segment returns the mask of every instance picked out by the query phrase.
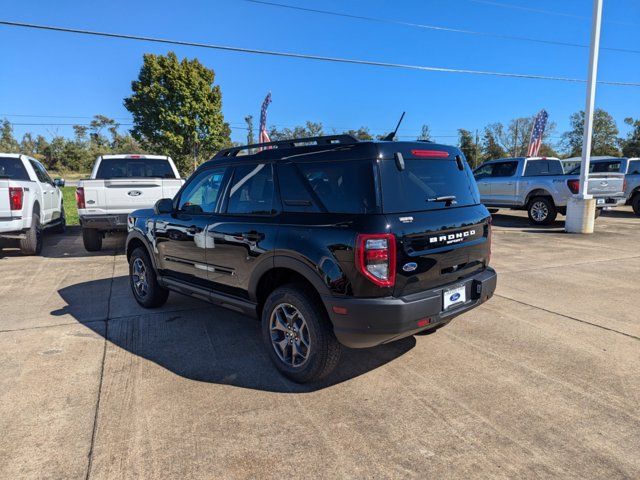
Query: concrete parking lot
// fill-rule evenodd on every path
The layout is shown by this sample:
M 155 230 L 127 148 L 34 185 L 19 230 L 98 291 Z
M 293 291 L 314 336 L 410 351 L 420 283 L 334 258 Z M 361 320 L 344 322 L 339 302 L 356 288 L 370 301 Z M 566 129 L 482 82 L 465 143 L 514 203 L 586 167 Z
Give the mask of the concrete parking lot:
M 597 233 L 589 237 L 563 234 L 561 222 L 544 229 L 530 227 L 522 214 L 494 215 L 493 264 L 499 274 L 498 291 L 491 301 L 431 335 L 419 336 L 367 351 L 346 350 L 337 372 L 322 385 L 300 386 L 283 379 L 271 365 L 261 345 L 257 321 L 174 293 L 164 308 L 151 312 L 139 308 L 129 292 L 122 237 L 111 238 L 101 254 L 86 254 L 77 229 L 62 236 L 48 235 L 42 257 L 23 257 L 15 250 L 0 252 L 0 478 L 279 478 L 287 476 L 318 478 L 640 478 L 640 220 L 627 208 L 607 213 L 597 221 Z

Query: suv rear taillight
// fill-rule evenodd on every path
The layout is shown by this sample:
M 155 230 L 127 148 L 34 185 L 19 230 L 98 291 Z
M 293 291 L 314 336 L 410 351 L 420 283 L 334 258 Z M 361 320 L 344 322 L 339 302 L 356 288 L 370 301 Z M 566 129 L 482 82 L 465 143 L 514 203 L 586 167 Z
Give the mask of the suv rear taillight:
M 396 252 L 396 243 L 394 234 L 358 234 L 356 241 L 356 263 L 358 268 L 363 275 L 379 287 L 390 287 L 395 284 Z
M 567 180 L 567 185 L 570 190 L 573 194 L 577 194 L 579 193 L 580 181 L 577 179 L 569 179 L 571 180 Z
M 12 211 L 22 210 L 23 206 L 23 202 L 24 192 L 22 187 L 9 187 L 9 191 L 10 209 Z
M 76 201 L 77 207 L 78 209 L 82 209 L 86 208 L 85 199 L 84 189 L 83 187 L 80 187 L 76 188 Z

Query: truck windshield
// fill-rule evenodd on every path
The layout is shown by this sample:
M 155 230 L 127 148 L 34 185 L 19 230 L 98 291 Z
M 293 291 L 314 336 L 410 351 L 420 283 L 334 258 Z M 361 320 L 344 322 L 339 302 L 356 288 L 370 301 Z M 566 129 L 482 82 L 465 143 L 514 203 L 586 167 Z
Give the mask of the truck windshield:
M 177 178 L 174 173 L 168 160 L 164 159 L 130 158 L 122 158 L 120 159 L 113 158 L 109 159 L 103 159 L 100 163 L 95 179 L 139 178 Z
M 27 172 L 22 162 L 19 158 L 11 157 L 0 157 L 0 179 L 7 179 L 22 181 L 29 181 L 29 177 Z
M 396 166 L 394 161 L 380 161 L 383 207 L 384 213 L 397 213 L 426 210 L 431 210 L 473 205 L 480 203 L 477 186 L 468 167 L 463 170 L 459 169 L 457 163 L 450 159 L 431 159 L 427 160 L 405 159 L 405 168 L 401 172 Z

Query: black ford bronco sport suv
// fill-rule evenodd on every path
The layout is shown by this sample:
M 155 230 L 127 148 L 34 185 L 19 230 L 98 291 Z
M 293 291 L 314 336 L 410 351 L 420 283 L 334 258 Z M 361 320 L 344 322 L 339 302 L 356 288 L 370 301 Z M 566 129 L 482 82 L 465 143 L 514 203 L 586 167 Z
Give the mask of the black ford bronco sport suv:
M 153 209 L 134 211 L 128 218 L 127 254 L 132 292 L 140 305 L 149 308 L 163 306 L 170 290 L 200 298 L 259 318 L 262 324 L 262 336 L 268 352 L 279 371 L 296 382 L 320 380 L 336 366 L 342 345 L 354 348 L 372 347 L 440 326 L 491 298 L 496 286 L 496 273 L 489 265 L 491 245 L 491 216 L 481 203 L 473 174 L 458 148 L 422 142 L 371 142 L 340 135 L 266 143 L 224 150 L 197 169 L 173 199 L 159 200 Z

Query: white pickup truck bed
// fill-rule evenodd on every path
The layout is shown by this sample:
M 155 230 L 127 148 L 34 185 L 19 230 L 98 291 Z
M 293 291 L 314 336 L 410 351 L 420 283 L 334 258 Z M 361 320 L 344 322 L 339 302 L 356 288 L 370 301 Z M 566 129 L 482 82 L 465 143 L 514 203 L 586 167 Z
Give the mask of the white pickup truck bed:
M 184 182 L 170 157 L 154 155 L 106 155 L 97 158 L 90 179 L 80 181 L 76 193 L 80 222 L 83 228 L 83 240 L 88 251 L 100 250 L 103 235 L 107 232 L 126 230 L 127 215 L 135 210 L 152 207 L 160 198 L 173 198 Z

